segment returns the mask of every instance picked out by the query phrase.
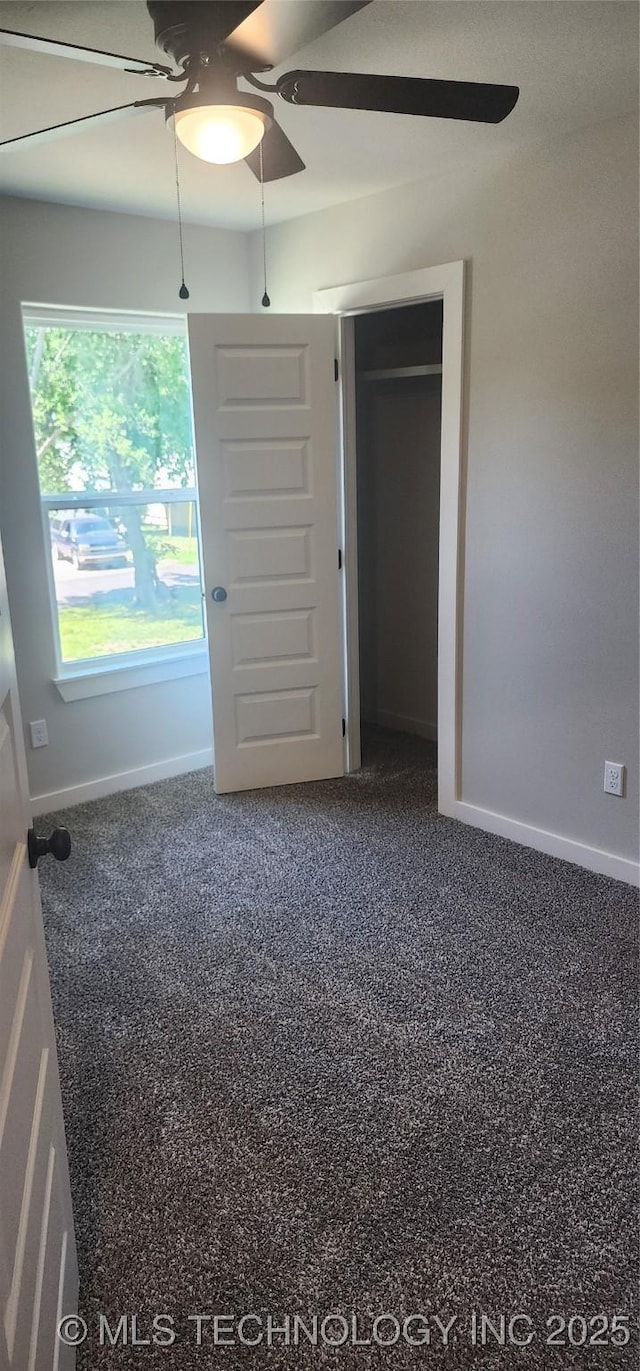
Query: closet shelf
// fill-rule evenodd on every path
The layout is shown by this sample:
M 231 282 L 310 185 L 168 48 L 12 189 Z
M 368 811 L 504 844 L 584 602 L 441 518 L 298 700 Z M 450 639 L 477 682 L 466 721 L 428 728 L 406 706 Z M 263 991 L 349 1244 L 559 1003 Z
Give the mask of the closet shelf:
M 391 367 L 379 369 L 366 370 L 362 373 L 363 379 L 371 381 L 417 377 L 442 374 L 442 364 L 422 365 L 404 367 Z

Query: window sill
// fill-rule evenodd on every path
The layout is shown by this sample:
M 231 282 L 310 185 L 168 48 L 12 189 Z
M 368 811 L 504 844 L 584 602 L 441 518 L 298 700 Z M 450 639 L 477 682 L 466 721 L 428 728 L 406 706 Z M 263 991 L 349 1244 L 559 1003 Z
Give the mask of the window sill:
M 128 690 L 189 676 L 208 673 L 209 663 L 207 648 L 203 645 L 194 650 L 140 663 L 125 663 L 110 667 L 84 668 L 77 673 L 54 678 L 54 684 L 64 702 L 70 702 L 114 692 Z

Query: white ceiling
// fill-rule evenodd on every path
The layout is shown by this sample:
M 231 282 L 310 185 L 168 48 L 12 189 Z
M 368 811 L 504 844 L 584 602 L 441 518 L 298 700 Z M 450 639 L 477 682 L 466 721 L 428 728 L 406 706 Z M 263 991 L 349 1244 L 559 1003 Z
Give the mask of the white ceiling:
M 502 125 L 490 126 L 373 113 L 292 107 L 277 100 L 276 115 L 308 166 L 306 172 L 266 187 L 267 221 L 273 223 L 408 182 L 478 165 L 509 154 L 513 148 L 635 110 L 638 102 L 638 7 L 634 0 L 377 0 L 285 62 L 275 73 L 295 66 L 516 84 L 522 89 L 517 107 Z M 96 207 L 169 217 L 175 217 L 173 146 L 159 110 L 27 148 L 0 149 L 0 192 Z M 167 93 L 166 84 L 97 66 L 5 47 L 0 49 L 0 118 L 3 138 L 129 101 Z M 146 59 L 166 60 L 154 46 L 152 25 L 143 0 L 16 0 L 0 4 L 0 27 L 121 52 Z M 214 168 L 184 153 L 181 159 L 183 210 L 190 221 L 250 229 L 259 223 L 259 186 L 245 164 Z

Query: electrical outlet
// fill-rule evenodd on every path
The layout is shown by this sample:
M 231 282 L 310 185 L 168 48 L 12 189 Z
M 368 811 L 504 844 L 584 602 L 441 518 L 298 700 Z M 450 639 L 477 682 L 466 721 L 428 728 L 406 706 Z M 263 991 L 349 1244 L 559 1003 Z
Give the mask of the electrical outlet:
M 41 720 L 33 721 L 29 724 L 31 739 L 31 745 L 34 749 L 48 745 L 48 734 L 46 721 L 42 718 Z
M 605 761 L 604 768 L 604 789 L 605 793 L 621 797 L 624 795 L 625 774 L 626 769 L 624 764 L 613 762 Z

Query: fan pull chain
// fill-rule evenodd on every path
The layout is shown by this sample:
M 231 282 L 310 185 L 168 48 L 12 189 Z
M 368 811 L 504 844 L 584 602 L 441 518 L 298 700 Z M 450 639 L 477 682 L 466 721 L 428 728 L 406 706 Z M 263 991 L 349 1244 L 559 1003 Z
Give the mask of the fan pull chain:
M 175 122 L 174 117 L 173 126 L 173 133 L 177 206 L 179 237 L 180 256 L 181 268 L 181 285 L 178 293 L 181 300 L 186 300 L 190 298 L 190 293 L 185 283 L 184 274 L 184 255 L 181 198 L 179 174 L 178 149 Z
M 261 302 L 262 306 L 266 308 L 270 306 L 271 302 L 267 290 L 266 242 L 265 217 L 264 184 L 263 143 L 261 139 L 259 146 L 259 159 L 261 194 L 261 214 L 262 236 L 263 260 L 264 288 L 264 293 Z

